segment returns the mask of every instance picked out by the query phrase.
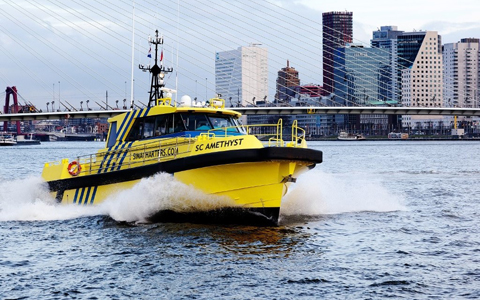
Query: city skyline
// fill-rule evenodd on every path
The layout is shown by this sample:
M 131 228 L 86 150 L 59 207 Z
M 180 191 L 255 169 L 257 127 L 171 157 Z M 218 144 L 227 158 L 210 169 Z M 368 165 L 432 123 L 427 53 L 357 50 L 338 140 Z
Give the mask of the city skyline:
M 408 23 L 400 15 L 397 20 L 387 13 L 377 14 L 383 9 L 388 12 L 392 8 L 371 1 L 377 17 L 373 17 L 353 2 L 315 7 L 314 2 L 306 1 L 278 1 L 258 6 L 245 23 L 247 10 L 259 3 L 255 1 L 235 5 L 221 1 L 215 1 L 211 4 L 183 1 L 179 5 L 181 14 L 179 24 L 185 28 L 178 29 L 180 41 L 176 40 L 175 16 L 177 6 L 147 9 L 151 1 L 136 1 L 135 69 L 139 63 L 148 63 L 146 56 L 149 48 L 145 38 L 157 28 L 166 36 L 165 62 L 176 67 L 176 43 L 179 42 L 179 98 L 184 94 L 194 95 L 198 90 L 207 91 L 210 97 L 214 97 L 214 53 L 246 45 L 250 42 L 258 42 L 269 49 L 269 102 L 274 100 L 276 73 L 285 66 L 286 59 L 299 73 L 303 84 L 316 83 L 321 85 L 321 51 L 314 48 L 321 44 L 321 12 L 349 10 L 353 12 L 353 41 L 369 44 L 373 30 L 386 25 L 396 25 L 400 30 L 409 31 L 414 29 L 435 30 L 441 35 L 443 44 L 457 42 L 462 38 L 480 36 L 480 22 L 472 23 L 469 17 L 479 4 L 469 1 L 462 1 L 452 9 L 444 8 L 444 1 L 435 7 L 435 11 L 423 13 L 423 24 L 419 18 Z M 80 101 L 91 99 L 91 103 L 104 99 L 107 89 L 112 103 L 117 99 L 130 98 L 131 54 L 131 2 L 122 0 L 118 8 L 109 12 L 114 17 L 109 17 L 105 12 L 109 7 L 94 1 L 86 1 L 83 7 L 74 6 L 68 11 L 52 4 L 43 8 L 29 1 L 22 1 L 18 4 L 0 2 L 4 17 L 0 22 L 0 48 L 3 58 L 0 67 L 0 82 L 5 87 L 15 85 L 23 98 L 45 110 L 45 102 L 60 98 L 66 99 L 76 107 Z M 146 102 L 149 79 L 141 71 L 135 70 L 135 98 L 142 102 Z M 280 28 L 273 21 L 289 14 L 298 25 Z M 167 11 L 171 16 L 168 22 L 160 22 L 157 11 Z M 233 29 L 234 25 L 243 22 L 242 37 Z M 444 18 L 449 11 L 453 17 L 435 24 L 436 17 Z M 199 24 L 198 31 L 189 36 L 184 32 L 197 28 L 192 24 Z M 174 73 L 167 82 L 170 86 L 176 82 Z M 256 30 L 256 22 L 267 24 L 260 30 Z M 63 21 L 68 16 L 75 24 Z M 463 12 L 459 17 L 455 15 L 461 7 Z M 199 10 L 202 4 L 207 5 L 203 12 Z M 226 28 L 218 28 L 217 23 L 222 23 Z M 76 12 L 77 19 L 68 14 Z M 87 9 L 101 11 L 96 14 Z M 438 24 L 438 29 L 428 25 Z M 387 14 L 389 22 L 383 22 Z M 443 14 L 437 13 L 443 7 Z M 473 26 L 478 29 L 469 32 Z M 82 25 L 82 30 L 74 25 Z M 240 9 L 240 14 L 233 14 Z

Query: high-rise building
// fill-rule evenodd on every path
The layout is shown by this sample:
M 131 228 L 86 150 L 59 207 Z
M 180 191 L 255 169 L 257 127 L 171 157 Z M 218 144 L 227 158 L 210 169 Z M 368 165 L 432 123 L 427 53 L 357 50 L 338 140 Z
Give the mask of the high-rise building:
M 390 78 L 387 84 L 387 98 L 390 100 L 397 101 L 399 102 L 401 98 L 401 88 L 397 79 L 400 77 L 399 69 L 397 65 L 397 38 L 404 32 L 398 30 L 396 26 L 381 26 L 379 30 L 373 32 L 373 37 L 371 40 L 371 48 L 377 48 L 382 49 L 389 54 L 390 68 L 388 73 L 389 73 Z
M 444 88 L 444 97 L 445 105 L 449 107 L 469 107 L 473 108 L 480 107 L 479 100 L 480 92 L 479 69 L 478 65 L 480 61 L 479 56 L 479 39 L 475 38 L 462 39 L 459 43 L 451 43 L 443 45 L 443 50 L 444 74 L 443 78 Z
M 334 68 L 335 75 L 334 78 L 335 102 L 347 106 L 387 105 L 389 100 L 387 97 L 387 85 L 390 79 L 388 71 L 390 66 L 389 56 L 388 52 L 377 48 L 365 48 L 361 46 L 352 45 L 344 48 L 339 48 L 335 51 Z M 349 130 L 363 130 L 367 133 L 372 133 L 371 129 L 378 132 L 388 130 L 388 117 L 384 115 L 345 115 L 343 123 L 340 116 L 335 122 L 340 126 L 344 125 L 344 129 Z
M 394 48 L 393 42 L 394 40 L 395 42 L 399 35 L 400 35 L 404 32 L 403 31 L 399 31 L 397 26 L 381 26 L 379 30 L 375 31 L 373 31 L 373 37 L 371 41 L 371 45 L 373 48 L 377 48 L 390 49 Z
M 334 53 L 335 49 L 343 47 L 349 43 L 352 43 L 353 39 L 353 12 L 327 12 L 322 14 L 323 22 L 322 26 L 323 32 L 322 38 L 323 50 L 323 86 L 324 94 L 328 95 L 334 92 L 334 83 L 333 79 L 334 75 Z
M 278 76 L 276 82 L 276 87 L 275 102 L 286 103 L 290 102 L 291 98 L 294 98 L 296 93 L 296 87 L 300 85 L 300 81 L 298 71 L 294 68 L 289 66 L 289 62 L 287 59 L 287 67 L 283 68 L 278 72 Z
M 245 106 L 255 104 L 256 101 L 265 99 L 268 94 L 268 50 L 255 44 L 245 47 L 240 47 L 235 50 L 225 51 L 216 53 L 215 62 L 215 84 L 217 93 L 221 94 L 226 101 L 227 106 Z
M 336 101 L 346 106 L 366 106 L 376 101 L 388 101 L 387 94 L 386 84 L 388 80 L 389 57 L 388 53 L 376 48 L 365 48 L 361 46 L 352 45 L 344 48 L 340 48 L 335 51 L 334 70 L 334 84 Z
M 404 68 L 401 70 L 402 104 L 406 106 L 435 107 L 443 107 L 443 62 L 441 40 L 441 36 L 435 31 L 420 31 L 404 33 L 398 37 L 398 64 Z M 429 129 L 437 126 L 442 117 L 418 116 L 402 116 L 402 122 L 404 127 L 423 129 Z

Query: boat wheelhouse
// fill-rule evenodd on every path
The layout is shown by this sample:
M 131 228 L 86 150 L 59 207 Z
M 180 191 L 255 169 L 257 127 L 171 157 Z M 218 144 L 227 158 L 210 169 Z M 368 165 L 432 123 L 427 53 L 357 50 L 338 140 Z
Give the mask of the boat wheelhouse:
M 350 133 L 342 131 L 343 132 L 340 132 L 337 138 L 338 140 L 347 141 L 356 141 L 363 140 L 367 139 L 362 135 L 364 134 L 354 133 Z

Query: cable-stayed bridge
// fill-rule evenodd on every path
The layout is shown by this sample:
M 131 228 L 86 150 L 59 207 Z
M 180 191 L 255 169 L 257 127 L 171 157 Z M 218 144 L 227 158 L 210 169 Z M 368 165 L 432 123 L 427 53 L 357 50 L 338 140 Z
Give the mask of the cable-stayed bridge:
M 3 26 L 2 33 L 11 38 L 10 43 L 15 46 L 1 48 L 3 55 L 31 76 L 25 77 L 23 72 L 10 72 L 6 78 L 0 78 L 4 82 L 15 82 L 20 86 L 30 85 L 24 99 L 36 97 L 38 102 L 59 104 L 61 98 L 70 99 L 72 103 L 89 99 L 93 102 L 103 98 L 106 89 L 110 91 L 110 99 L 127 99 L 127 92 L 133 93 L 133 86 L 128 92 L 126 78 L 135 77 L 136 91 L 147 90 L 148 76 L 139 76 L 140 69 L 130 72 L 133 48 L 138 61 L 142 64 L 149 65 L 147 37 L 153 33 L 152 21 L 157 21 L 161 15 L 177 15 L 177 22 L 162 22 L 160 31 L 165 35 L 168 47 L 165 47 L 165 65 L 172 66 L 177 71 L 182 93 L 203 99 L 203 91 L 211 95 L 221 92 L 213 83 L 220 77 L 229 82 L 233 79 L 229 72 L 219 68 L 217 73 L 212 72 L 211 64 L 214 54 L 231 51 L 258 41 L 268 48 L 267 88 L 260 94 L 255 94 L 257 100 L 267 96 L 271 102 L 278 87 L 289 93 L 295 93 L 294 87 L 273 80 L 288 59 L 299 72 L 298 77 L 302 83 L 321 84 L 319 71 L 322 67 L 322 51 L 329 51 L 333 57 L 324 63 L 323 73 L 330 75 L 339 89 L 350 91 L 346 93 L 336 93 L 335 99 L 330 99 L 332 105 L 365 105 L 376 100 L 393 99 L 403 99 L 399 84 L 395 89 L 390 81 L 398 79 L 397 72 L 414 62 L 403 57 L 385 62 L 390 53 L 389 49 L 379 48 L 364 53 L 370 45 L 370 41 L 360 41 L 352 37 L 355 45 L 362 45 L 366 48 L 355 47 L 348 50 L 354 53 L 349 66 L 355 69 L 356 76 L 346 68 L 335 77 L 335 57 L 339 63 L 345 60 L 336 49 L 347 45 L 332 46 L 331 42 L 344 33 L 336 27 L 330 28 L 319 20 L 320 13 L 310 9 L 304 10 L 298 5 L 286 7 L 273 1 L 252 0 L 239 2 L 202 0 L 186 2 L 167 1 L 158 6 L 148 0 L 137 1 L 133 12 L 131 1 L 120 0 L 114 3 L 108 1 L 92 3 L 76 2 L 68 6 L 53 2 L 48 5 L 32 2 L 26 7 L 14 1 L 7 1 L 0 14 L 3 20 L 12 26 Z M 245 93 L 232 87 L 234 101 L 253 101 L 250 91 L 256 88 L 259 78 L 246 71 L 244 79 Z M 432 91 L 434 82 L 429 79 L 429 98 L 446 105 L 450 99 L 433 98 Z M 236 60 L 231 67 L 237 69 L 241 67 L 240 60 Z M 91 78 L 99 87 L 90 85 L 84 78 Z M 439 68 L 432 79 L 441 81 Z M 377 78 L 389 78 L 388 85 Z M 426 83 L 420 83 L 419 89 L 426 89 Z M 258 65 L 252 59 L 250 69 Z M 454 93 L 448 86 L 443 88 L 449 92 Z M 18 79 L 16 73 L 22 73 Z M 54 59 L 46 54 L 53 54 Z
M 237 107 L 229 108 L 245 115 L 289 115 L 312 114 L 343 114 L 366 115 L 380 114 L 387 115 L 414 115 L 437 116 L 441 115 L 446 116 L 480 116 L 480 108 L 446 108 L 436 107 L 432 108 L 424 107 L 331 107 L 321 106 L 319 107 Z M 82 111 L 60 112 L 25 113 L 5 114 L 0 114 L 0 122 L 40 120 L 46 120 L 90 118 L 107 118 L 129 111 L 127 110 L 101 110 L 99 111 Z

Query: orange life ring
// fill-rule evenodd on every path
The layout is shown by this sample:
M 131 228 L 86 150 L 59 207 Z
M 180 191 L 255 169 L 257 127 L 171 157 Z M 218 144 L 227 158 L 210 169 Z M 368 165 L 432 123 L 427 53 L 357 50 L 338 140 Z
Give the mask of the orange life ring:
M 68 171 L 70 175 L 75 176 L 76 176 L 80 173 L 81 169 L 81 165 L 76 161 L 71 161 L 73 162 L 70 162 L 67 168 Z

